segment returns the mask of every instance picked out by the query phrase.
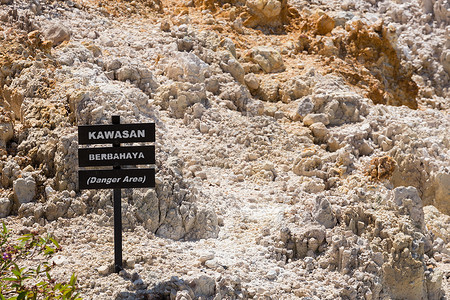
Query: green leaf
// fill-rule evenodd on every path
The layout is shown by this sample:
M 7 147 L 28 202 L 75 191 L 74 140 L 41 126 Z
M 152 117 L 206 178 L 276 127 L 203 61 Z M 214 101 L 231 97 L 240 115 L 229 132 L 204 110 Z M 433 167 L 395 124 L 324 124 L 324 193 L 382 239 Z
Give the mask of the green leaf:
M 3 228 L 2 232 L 5 236 L 8 232 L 8 230 L 4 222 L 2 222 L 2 228 Z
M 21 274 L 20 269 L 13 269 L 11 270 L 14 275 L 16 275 L 17 278 L 20 278 Z
M 76 284 L 77 278 L 75 275 L 75 273 L 73 273 L 69 282 L 70 285 L 73 286 Z
M 52 248 L 48 246 L 46 246 L 44 252 L 45 255 L 50 255 L 55 253 L 55 249 Z
M 27 294 L 27 292 L 25 291 L 23 292 L 22 292 L 18 295 L 17 300 L 20 300 L 25 299 L 25 298 Z
M 60 247 L 59 244 L 54 238 L 50 237 L 49 236 L 49 240 L 58 248 Z
M 2 280 L 9 281 L 18 281 L 18 278 L 6 277 L 7 278 L 2 278 Z
M 0 300 L 6 300 L 2 293 L 0 291 Z

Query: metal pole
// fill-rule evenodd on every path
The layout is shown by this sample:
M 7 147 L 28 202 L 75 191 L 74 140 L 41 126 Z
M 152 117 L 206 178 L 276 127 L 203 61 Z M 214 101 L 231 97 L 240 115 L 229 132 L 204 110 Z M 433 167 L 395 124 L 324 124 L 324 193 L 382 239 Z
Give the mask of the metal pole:
M 113 191 L 114 209 L 114 252 L 115 262 L 114 267 L 116 274 L 123 270 L 122 249 L 122 225 L 121 202 L 121 189 L 116 187 Z M 112 124 L 120 124 L 120 116 L 112 116 Z M 120 143 L 114 143 L 112 147 L 120 147 Z M 113 169 L 121 169 L 120 165 L 115 165 Z

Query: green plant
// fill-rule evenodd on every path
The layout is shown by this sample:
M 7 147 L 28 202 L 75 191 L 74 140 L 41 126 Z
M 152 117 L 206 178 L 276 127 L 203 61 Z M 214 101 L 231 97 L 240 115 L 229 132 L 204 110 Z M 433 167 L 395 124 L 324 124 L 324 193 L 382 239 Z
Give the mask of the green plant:
M 0 258 L 0 300 L 45 299 L 52 299 L 75 300 L 81 299 L 77 292 L 77 278 L 73 273 L 68 283 L 59 283 L 51 277 L 50 272 L 53 266 L 46 260 L 55 253 L 61 250 L 60 246 L 56 240 L 48 235 L 44 237 L 39 236 L 35 231 L 13 240 L 11 234 L 3 222 L 0 232 L 0 252 L 2 255 Z

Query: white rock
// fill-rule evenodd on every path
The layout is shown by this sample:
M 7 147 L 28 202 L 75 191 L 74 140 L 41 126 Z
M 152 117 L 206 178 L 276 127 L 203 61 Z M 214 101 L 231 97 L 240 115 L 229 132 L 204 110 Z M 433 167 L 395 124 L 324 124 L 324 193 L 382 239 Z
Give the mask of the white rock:
M 266 278 L 270 280 L 274 280 L 276 279 L 278 274 L 277 273 L 275 270 L 269 270 L 266 275 Z
M 207 133 L 208 133 L 209 129 L 209 126 L 206 124 L 202 122 L 201 122 L 199 126 L 199 128 L 200 132 L 204 134 Z
M 241 64 L 234 58 L 230 52 L 226 52 L 222 54 L 222 60 L 220 65 L 224 71 L 229 72 L 234 78 L 236 80 L 240 83 L 243 84 L 245 83 L 244 78 L 245 72 Z
M 207 260 L 211 260 L 215 258 L 215 254 L 212 252 L 205 252 L 200 254 L 198 260 L 199 258 L 199 260 L 202 264 L 206 262 Z
M 281 55 L 278 51 L 273 48 L 269 47 L 262 46 L 251 49 L 249 53 L 247 54 L 251 60 L 260 65 L 260 66 L 266 73 L 270 73 L 283 72 L 285 69 L 284 61 Z
M 304 125 L 309 126 L 315 123 L 317 123 L 319 122 L 324 124 L 325 125 L 331 124 L 327 115 L 322 113 L 318 113 L 320 114 L 309 114 L 304 117 L 303 121 Z
M 324 124 L 320 122 L 315 123 L 311 124 L 310 128 L 313 134 L 313 136 L 318 140 L 316 141 L 322 142 L 326 141 L 326 139 L 328 135 L 328 130 Z
M 67 260 L 67 258 L 65 256 L 61 255 L 57 255 L 53 257 L 52 257 L 50 261 L 50 263 L 52 263 L 56 265 L 60 265 L 64 264 Z
M 11 201 L 7 198 L 0 198 L 0 218 L 4 218 L 8 216 L 11 210 L 12 205 Z
M 101 266 L 97 268 L 98 273 L 101 275 L 106 275 L 110 272 L 110 268 L 107 266 Z
M 34 198 L 36 194 L 36 183 L 33 177 L 29 176 L 28 177 L 16 179 L 13 184 L 13 188 L 15 196 L 19 203 L 26 203 L 31 202 Z
M 253 73 L 249 73 L 245 75 L 244 78 L 246 84 L 250 90 L 257 90 L 259 87 L 259 81 L 255 74 Z
M 450 173 L 447 173 L 441 172 L 437 174 L 436 173 L 435 179 L 436 185 L 437 187 L 435 195 L 435 206 L 444 213 L 446 214 L 450 214 Z
M 61 24 L 57 23 L 58 24 L 53 24 L 46 28 L 43 34 L 45 38 L 46 39 L 52 41 L 54 46 L 56 46 L 60 44 L 64 41 L 66 41 L 70 40 L 71 35 L 71 31 L 65 26 Z
M 204 262 L 205 266 L 211 269 L 215 269 L 218 268 L 219 265 L 217 260 L 215 259 L 211 259 Z

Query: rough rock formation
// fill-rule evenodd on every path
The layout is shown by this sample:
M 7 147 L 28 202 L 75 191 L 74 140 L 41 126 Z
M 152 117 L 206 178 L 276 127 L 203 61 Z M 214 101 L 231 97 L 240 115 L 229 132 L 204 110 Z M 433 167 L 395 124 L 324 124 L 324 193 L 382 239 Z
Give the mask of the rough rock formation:
M 322 1 L 280 0 L 166 1 L 140 0 L 0 1 L 0 217 L 16 235 L 33 230 L 53 234 L 64 248 L 55 259 L 55 278 L 73 270 L 79 277 L 82 296 L 88 299 L 443 299 L 450 296 L 449 159 L 449 94 L 448 5 L 446 1 Z M 156 122 L 156 189 L 122 189 L 124 271 L 113 274 L 113 198 L 110 190 L 79 190 L 77 174 L 77 125 L 110 123 L 111 116 L 120 114 L 122 123 Z

